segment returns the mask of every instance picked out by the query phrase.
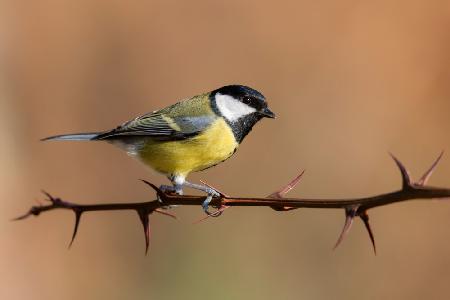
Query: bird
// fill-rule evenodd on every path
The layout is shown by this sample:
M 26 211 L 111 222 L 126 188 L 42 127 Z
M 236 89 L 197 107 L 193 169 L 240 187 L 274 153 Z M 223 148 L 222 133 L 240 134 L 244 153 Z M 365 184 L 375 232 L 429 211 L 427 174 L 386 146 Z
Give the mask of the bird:
M 275 118 L 275 114 L 269 109 L 266 99 L 261 92 L 244 85 L 227 85 L 211 91 L 186 99 L 162 109 L 145 114 L 124 123 L 111 130 L 96 132 L 57 135 L 44 138 L 42 141 L 104 141 L 125 150 L 127 154 L 166 176 L 171 181 L 172 185 L 161 185 L 161 190 L 183 195 L 183 186 L 203 191 L 208 195 L 201 206 L 207 215 L 215 215 L 209 212 L 208 206 L 213 198 L 221 194 L 211 187 L 201 184 L 196 184 L 186 181 L 187 177 L 190 173 L 210 168 L 230 158 L 236 151 L 244 139 L 250 132 L 255 124 L 264 118 Z

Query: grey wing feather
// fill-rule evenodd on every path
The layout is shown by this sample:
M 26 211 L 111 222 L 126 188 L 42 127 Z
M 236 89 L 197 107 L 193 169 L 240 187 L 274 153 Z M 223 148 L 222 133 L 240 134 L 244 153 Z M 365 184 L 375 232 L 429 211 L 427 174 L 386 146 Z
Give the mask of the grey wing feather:
M 187 133 L 194 133 L 194 132 L 198 133 L 202 131 L 210 125 L 216 118 L 215 116 L 193 116 L 185 117 L 187 116 L 183 117 L 178 117 L 174 118 L 174 119 L 176 123 L 180 128 L 182 132 Z
M 178 116 L 174 118 L 169 117 L 160 112 L 154 112 L 142 116 L 123 124 L 117 128 L 99 135 L 96 139 L 102 139 L 117 138 L 127 136 L 147 136 L 164 140 L 176 140 L 185 139 L 199 133 L 215 120 L 214 116 Z

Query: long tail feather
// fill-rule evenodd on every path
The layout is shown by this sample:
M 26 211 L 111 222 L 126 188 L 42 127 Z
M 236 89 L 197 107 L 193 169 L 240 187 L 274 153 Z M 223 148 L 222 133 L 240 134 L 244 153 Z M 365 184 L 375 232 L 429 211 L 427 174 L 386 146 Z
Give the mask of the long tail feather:
M 96 138 L 100 133 L 80 133 L 76 134 L 71 134 L 52 136 L 41 139 L 41 141 L 47 141 L 51 140 L 58 141 L 80 141 L 95 140 Z

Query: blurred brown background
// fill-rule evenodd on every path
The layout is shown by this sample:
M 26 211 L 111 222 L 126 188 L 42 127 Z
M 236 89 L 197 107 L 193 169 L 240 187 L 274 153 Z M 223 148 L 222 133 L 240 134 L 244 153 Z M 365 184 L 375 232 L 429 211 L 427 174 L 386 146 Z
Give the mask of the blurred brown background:
M 177 207 L 179 222 L 156 215 L 151 218 L 153 234 L 149 256 L 145 256 L 141 226 L 133 212 L 86 214 L 80 227 L 79 235 L 71 251 L 67 250 L 73 223 L 73 214 L 59 210 L 20 222 L 8 221 L 42 199 L 40 188 L 68 200 L 87 203 L 149 200 L 155 196 L 136 179 L 145 178 L 159 184 L 167 182 L 110 145 L 91 143 L 40 143 L 39 139 L 48 135 L 111 128 L 132 117 L 173 103 L 180 99 L 232 83 L 246 84 L 263 91 L 279 118 L 260 122 L 233 158 L 222 165 L 190 177 L 193 182 L 203 179 L 232 195 L 265 196 L 306 168 L 306 177 L 292 195 L 314 197 L 354 197 L 390 191 L 399 187 L 399 174 L 386 152 L 391 151 L 402 159 L 416 177 L 421 175 L 441 149 L 450 149 L 450 34 L 450 1 L 142 1 L 65 0 L 31 1 L 2 1 L 0 7 L 0 127 L 3 131 L 0 152 L 1 207 L 0 214 L 0 299 L 431 299 L 448 299 L 450 292 L 450 203 L 415 201 L 372 210 L 371 216 L 379 252 L 375 258 L 362 224 L 358 221 L 341 247 L 331 251 L 343 223 L 343 211 L 330 210 L 301 210 L 280 214 L 265 208 L 230 208 L 223 217 L 193 226 L 191 222 L 203 216 L 199 207 Z M 447 154 L 432 180 L 433 185 L 450 186 L 450 159 Z

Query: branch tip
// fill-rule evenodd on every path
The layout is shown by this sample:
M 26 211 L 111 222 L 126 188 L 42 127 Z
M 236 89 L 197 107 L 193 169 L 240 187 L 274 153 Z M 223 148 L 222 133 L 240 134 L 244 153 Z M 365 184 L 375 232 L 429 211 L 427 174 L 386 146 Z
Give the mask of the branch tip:
M 32 210 L 31 210 L 26 213 L 22 215 L 12 219 L 9 221 L 17 221 L 22 220 L 28 218 L 31 214 L 32 216 Z
M 16 221 L 23 220 L 27 218 L 32 215 L 37 216 L 41 213 L 41 208 L 45 206 L 39 205 L 41 206 L 32 206 L 27 213 L 24 214 L 15 218 L 11 219 L 11 221 Z

